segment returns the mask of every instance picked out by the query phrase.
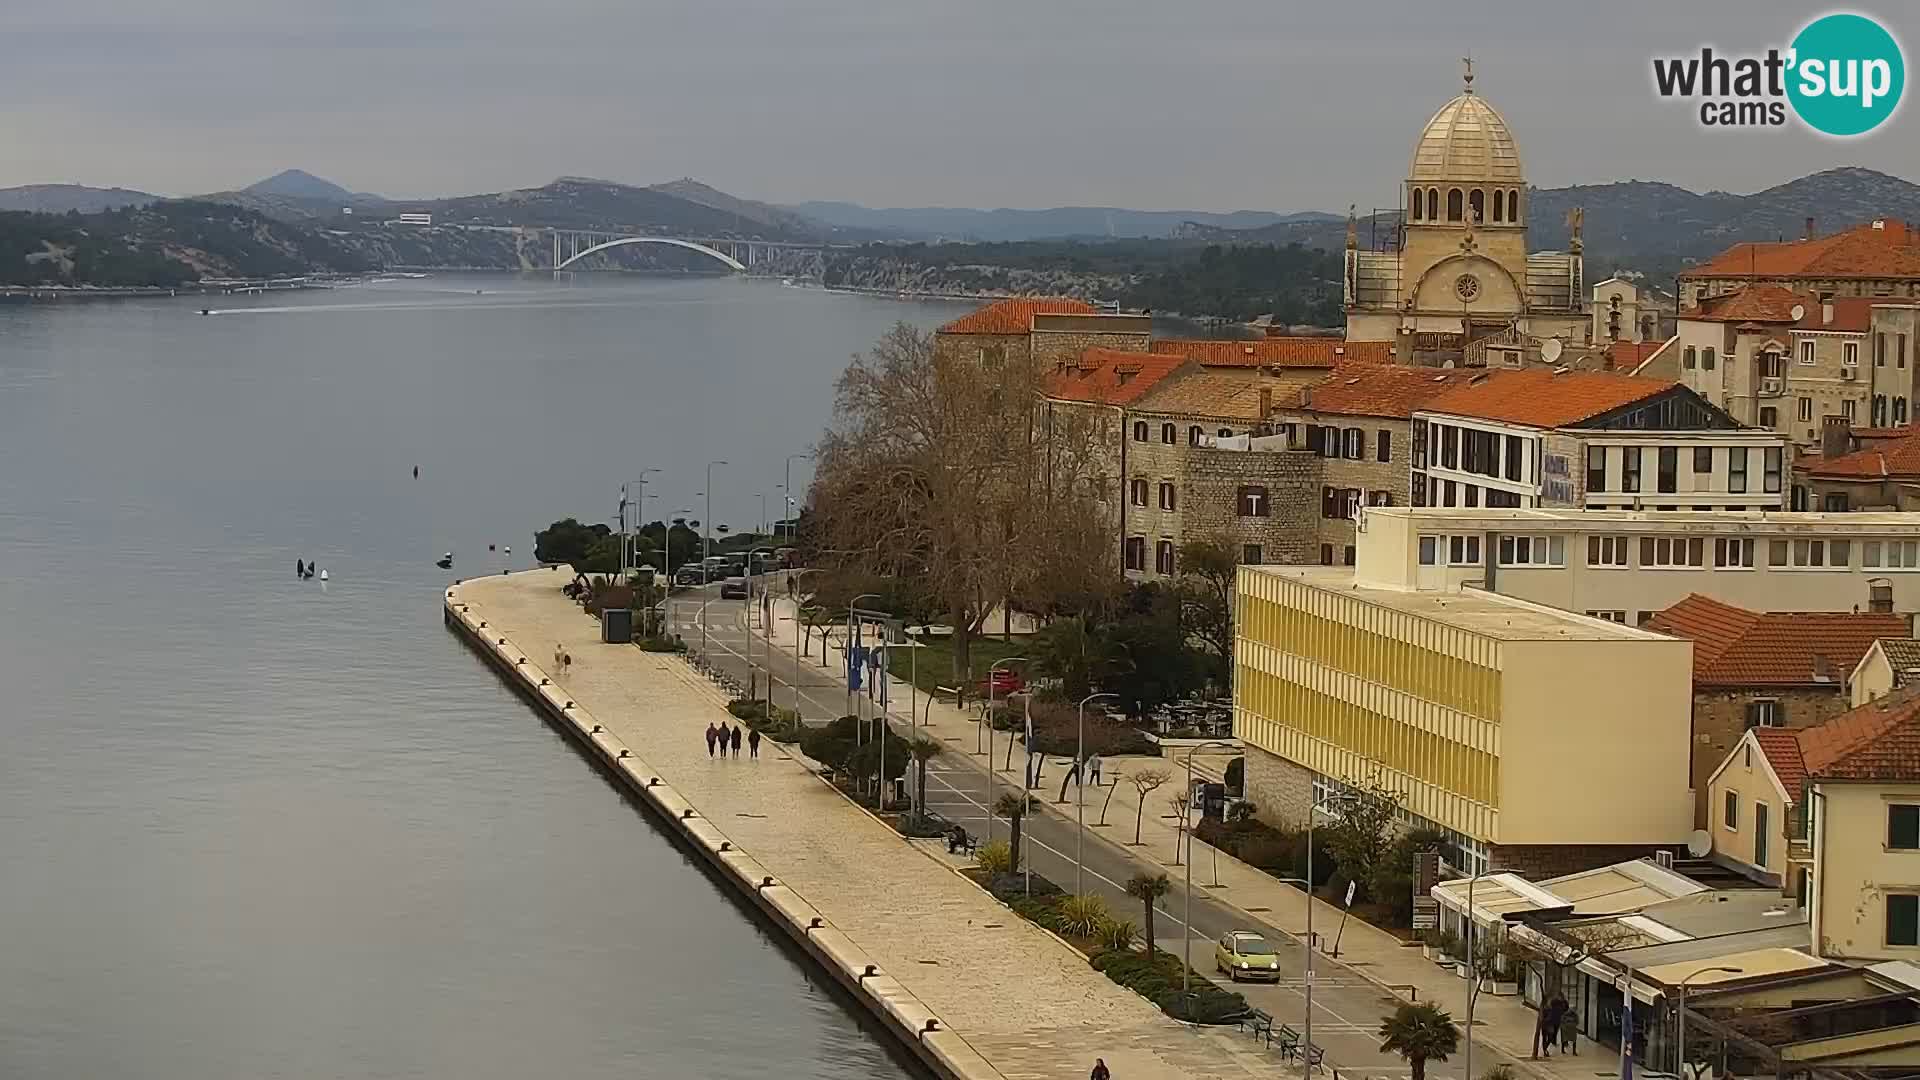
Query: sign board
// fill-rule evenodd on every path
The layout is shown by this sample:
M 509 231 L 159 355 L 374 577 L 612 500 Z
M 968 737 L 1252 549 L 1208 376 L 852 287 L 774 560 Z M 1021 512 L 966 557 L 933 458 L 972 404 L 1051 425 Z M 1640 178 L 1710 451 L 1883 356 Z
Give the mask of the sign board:
M 1413 929 L 1418 930 L 1434 929 L 1439 925 L 1439 904 L 1431 895 L 1431 889 L 1441 880 L 1441 858 L 1438 852 L 1422 852 L 1416 854 L 1412 888 Z
M 1237 493 L 1237 514 L 1241 517 L 1270 517 L 1271 511 L 1268 490 L 1265 486 L 1250 486 L 1239 486 Z
M 1430 897 L 1414 899 L 1412 926 L 1413 930 L 1425 930 L 1438 928 L 1439 923 L 1439 903 Z
M 1345 893 L 1344 906 L 1350 908 L 1354 901 L 1357 888 L 1357 882 L 1350 880 Z

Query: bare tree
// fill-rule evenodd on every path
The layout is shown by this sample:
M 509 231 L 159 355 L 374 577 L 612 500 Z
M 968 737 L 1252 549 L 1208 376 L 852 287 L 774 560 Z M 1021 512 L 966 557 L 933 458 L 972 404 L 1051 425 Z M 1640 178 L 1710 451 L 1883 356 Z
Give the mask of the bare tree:
M 1181 793 L 1168 796 L 1167 805 L 1177 820 L 1174 866 L 1182 863 L 1182 846 L 1184 840 L 1190 851 L 1189 822 L 1191 814 L 1191 800 L 1188 794 Z
M 1132 846 L 1141 846 L 1141 826 L 1144 815 L 1144 803 L 1150 795 L 1171 780 L 1171 773 L 1164 769 L 1143 769 L 1128 775 L 1128 781 L 1136 790 L 1138 797 L 1136 824 L 1136 835 Z

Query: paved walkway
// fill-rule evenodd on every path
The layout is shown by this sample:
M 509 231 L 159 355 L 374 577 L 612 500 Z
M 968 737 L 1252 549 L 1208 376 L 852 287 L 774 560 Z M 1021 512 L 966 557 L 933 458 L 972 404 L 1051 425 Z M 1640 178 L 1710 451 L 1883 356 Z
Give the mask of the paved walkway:
M 1340 937 L 1338 960 L 1327 956 L 1343 912 L 1336 906 L 1315 899 L 1313 920 L 1324 951 L 1315 966 L 1355 976 L 1422 1000 L 1438 1002 L 1459 1020 L 1465 1019 L 1466 982 L 1390 934 L 1355 918 L 1348 920 Z M 1185 758 L 1107 757 L 1103 768 L 1108 785 L 1120 784 L 1108 811 L 1109 836 L 1130 839 L 1137 821 L 1143 846 L 1116 845 L 1141 862 L 1178 877 L 1186 869 L 1175 857 L 1180 831 L 1165 802 L 1185 781 Z M 1305 937 L 1307 894 L 1198 841 L 1193 841 L 1195 884 L 1205 878 L 1210 898 L 1244 913 L 1247 925 L 1264 925 L 1297 940 Z M 1541 1077 L 1557 1080 L 1593 1080 L 1597 1074 L 1614 1075 L 1617 1059 L 1604 1048 L 1583 1043 L 1579 1056 L 1527 1060 L 1537 1013 L 1515 998 L 1482 993 L 1475 1004 L 1475 1039 Z M 926 731 L 982 766 L 976 708 L 964 712 L 943 701 L 928 705 L 923 694 L 918 701 Z M 1147 799 L 1144 815 L 1136 814 L 1137 799 L 1124 775 L 1146 767 L 1176 772 L 1176 779 Z M 791 603 L 776 599 L 771 634 L 781 665 L 790 661 L 793 632 Z M 1071 820 L 1074 807 L 1053 805 L 1069 758 L 1050 759 L 1038 795 L 1049 810 Z M 992 733 L 999 749 L 990 755 L 990 766 L 1004 782 L 1018 787 L 1024 755 L 1013 753 L 1014 769 L 1005 771 L 1007 733 Z M 896 678 L 890 694 L 896 723 L 906 724 L 907 686 Z M 1195 757 L 1195 773 L 1218 772 L 1225 760 L 1200 753 Z M 1098 797 L 1089 788 L 1086 801 L 1088 820 L 1094 820 Z M 821 647 L 815 636 L 810 664 L 817 667 Z M 829 648 L 831 663 L 844 664 L 838 649 Z M 1493 1062 L 1476 1059 L 1475 1073 Z M 1458 1055 L 1448 1067 L 1462 1065 Z
M 725 717 L 723 695 L 680 660 L 598 641 L 598 624 L 559 594 L 562 576 L 537 571 L 469 580 L 456 587 L 458 599 L 536 661 L 564 648 L 574 658 L 571 672 L 552 678 L 615 736 L 635 748 L 705 817 L 825 916 L 1010 1080 L 1081 1080 L 1101 1055 L 1118 1078 L 1233 1080 L 1270 1075 L 1282 1065 L 1278 1056 L 1231 1029 L 1197 1028 L 1171 1021 L 1145 1000 L 1101 976 L 1070 946 L 1015 916 L 979 888 L 838 794 L 796 757 L 768 740 L 759 759 L 710 759 L 702 735 L 708 724 Z

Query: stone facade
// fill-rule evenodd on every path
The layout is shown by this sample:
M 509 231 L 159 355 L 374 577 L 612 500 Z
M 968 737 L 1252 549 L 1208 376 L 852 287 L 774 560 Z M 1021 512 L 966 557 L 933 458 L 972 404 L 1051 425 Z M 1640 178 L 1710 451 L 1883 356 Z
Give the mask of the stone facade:
M 1309 561 L 1330 565 L 1353 565 L 1355 547 L 1355 506 L 1409 506 L 1411 422 L 1403 419 L 1327 414 L 1294 408 L 1277 413 L 1281 432 L 1290 436 L 1291 444 L 1319 457 L 1321 468 L 1319 504 L 1315 511 L 1317 525 Z M 1324 435 L 1318 440 L 1308 439 L 1309 427 L 1337 430 L 1336 444 L 1329 446 Z
M 1321 480 L 1320 459 L 1303 451 L 1232 451 L 1201 448 L 1190 450 L 1179 494 L 1183 504 L 1182 525 L 1190 537 L 1221 537 L 1242 550 L 1242 562 L 1301 564 L 1317 561 L 1316 545 Z M 1258 545 L 1257 559 L 1249 549 Z
M 1284 758 L 1247 743 L 1243 748 L 1245 797 L 1254 804 L 1257 818 L 1279 828 L 1300 828 L 1306 824 L 1313 797 L 1312 772 Z
M 1696 688 L 1692 708 L 1692 728 L 1693 740 L 1690 775 L 1695 798 L 1695 828 L 1707 828 L 1709 809 L 1707 798 L 1709 778 L 1752 724 L 1748 721 L 1752 704 L 1759 701 L 1774 701 L 1772 725 L 1793 728 L 1814 726 L 1852 707 L 1844 686 L 1837 682 L 1829 686 L 1807 687 Z

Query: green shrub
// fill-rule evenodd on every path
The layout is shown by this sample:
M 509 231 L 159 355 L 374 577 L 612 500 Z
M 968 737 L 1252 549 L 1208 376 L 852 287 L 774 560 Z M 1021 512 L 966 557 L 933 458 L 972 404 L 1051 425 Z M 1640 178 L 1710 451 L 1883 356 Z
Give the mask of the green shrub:
M 1176 987 L 1159 995 L 1154 1001 L 1164 1012 L 1177 1019 L 1200 1024 L 1222 1024 L 1234 1022 L 1248 1012 L 1249 1007 L 1243 995 L 1222 990 L 1212 984 L 1195 981 L 1190 994 Z
M 995 876 L 1005 874 L 1011 869 L 1011 848 L 1006 840 L 994 840 L 981 845 L 976 849 L 975 858 L 976 864 L 984 873 Z
M 677 636 L 648 635 L 637 639 L 637 643 L 643 651 L 653 653 L 684 653 L 687 647 L 684 641 Z
M 1139 927 L 1130 920 L 1109 918 L 1098 929 L 1095 938 L 1103 950 L 1128 952 L 1139 936 Z
M 726 707 L 728 712 L 735 717 L 744 721 L 751 721 L 765 717 L 766 702 L 758 699 L 737 698 L 730 701 Z
M 1482 1075 L 1481 1080 L 1516 1080 L 1516 1072 L 1512 1066 L 1503 1063 L 1490 1066 Z
M 1073 895 L 1062 898 L 1057 907 L 1062 931 L 1076 936 L 1089 937 L 1096 935 L 1103 924 L 1111 921 L 1111 913 L 1104 899 L 1096 895 Z

